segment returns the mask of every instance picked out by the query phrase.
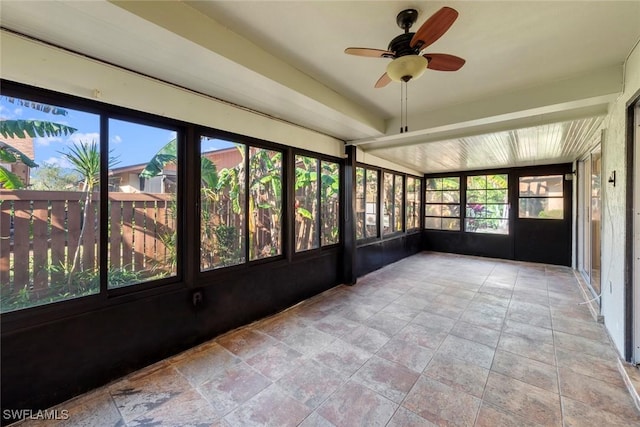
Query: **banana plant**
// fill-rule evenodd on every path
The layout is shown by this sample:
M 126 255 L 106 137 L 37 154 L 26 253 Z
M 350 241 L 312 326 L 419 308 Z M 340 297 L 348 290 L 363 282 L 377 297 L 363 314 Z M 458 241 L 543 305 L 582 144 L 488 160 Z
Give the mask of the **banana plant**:
M 42 137 L 64 136 L 74 133 L 77 129 L 66 125 L 47 121 L 37 120 L 0 120 L 0 162 L 6 164 L 12 164 L 21 162 L 31 169 L 39 166 L 26 155 L 8 143 L 8 139 L 16 139 Z M 24 107 L 34 109 L 41 112 L 64 116 L 68 114 L 67 110 L 57 107 L 41 103 L 15 98 L 3 96 L 2 98 L 8 102 Z M 24 184 L 20 178 L 6 167 L 0 164 L 0 187 L 8 189 L 19 189 L 24 187 Z

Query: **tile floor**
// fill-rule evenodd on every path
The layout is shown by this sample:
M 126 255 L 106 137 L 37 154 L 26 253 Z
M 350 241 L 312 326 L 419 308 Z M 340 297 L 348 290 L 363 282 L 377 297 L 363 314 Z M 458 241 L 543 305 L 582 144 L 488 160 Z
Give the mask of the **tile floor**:
M 616 356 L 601 325 L 593 320 L 570 268 L 423 252 L 361 278 L 355 287 L 339 286 L 279 314 L 234 331 L 58 406 L 71 412 L 66 425 L 101 426 L 393 426 L 640 426 L 640 417 L 617 369 Z

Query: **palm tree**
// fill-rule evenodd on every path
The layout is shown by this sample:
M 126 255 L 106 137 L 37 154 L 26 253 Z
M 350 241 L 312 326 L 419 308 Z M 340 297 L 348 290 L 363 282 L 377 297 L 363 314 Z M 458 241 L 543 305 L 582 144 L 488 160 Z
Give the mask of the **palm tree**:
M 87 217 L 93 198 L 93 193 L 95 189 L 99 184 L 100 176 L 100 153 L 96 142 L 94 141 L 87 144 L 81 142 L 75 144 L 69 148 L 69 152 L 60 152 L 73 166 L 74 170 L 83 177 L 84 206 L 83 211 L 83 218 L 77 245 L 68 275 L 67 285 L 70 289 L 73 274 L 77 266 L 80 252 L 81 244 L 87 224 Z M 109 157 L 109 168 L 113 167 L 118 161 L 113 157 Z

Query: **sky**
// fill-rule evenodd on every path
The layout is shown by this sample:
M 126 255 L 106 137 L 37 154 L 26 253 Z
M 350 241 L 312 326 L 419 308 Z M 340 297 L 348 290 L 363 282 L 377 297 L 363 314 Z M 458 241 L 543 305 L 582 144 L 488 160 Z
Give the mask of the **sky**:
M 34 152 L 35 162 L 40 165 L 44 163 L 55 164 L 66 169 L 72 167 L 62 153 L 69 152 L 69 148 L 78 143 L 99 143 L 99 115 L 84 112 L 66 108 L 67 115 L 57 115 L 41 112 L 34 109 L 9 102 L 6 97 L 0 96 L 0 120 L 42 120 L 62 124 L 78 129 L 71 135 L 52 137 L 34 137 Z M 176 131 L 147 126 L 119 120 L 110 119 L 108 137 L 111 156 L 115 157 L 117 162 L 114 167 L 118 168 L 138 164 L 144 164 L 150 161 L 157 152 L 170 141 L 176 137 Z M 209 151 L 232 146 L 230 142 L 213 139 L 203 139 L 202 146 L 202 151 Z

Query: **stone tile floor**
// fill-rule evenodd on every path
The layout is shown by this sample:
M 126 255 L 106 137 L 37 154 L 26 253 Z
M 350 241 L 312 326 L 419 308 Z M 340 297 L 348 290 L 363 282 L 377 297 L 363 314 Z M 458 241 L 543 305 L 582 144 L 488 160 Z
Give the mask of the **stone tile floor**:
M 602 326 L 593 320 L 571 268 L 424 252 L 361 278 L 355 287 L 339 286 L 277 315 L 236 330 L 58 406 L 71 412 L 65 425 L 90 426 L 364 426 L 640 426 L 640 416 L 617 369 L 617 357 Z

